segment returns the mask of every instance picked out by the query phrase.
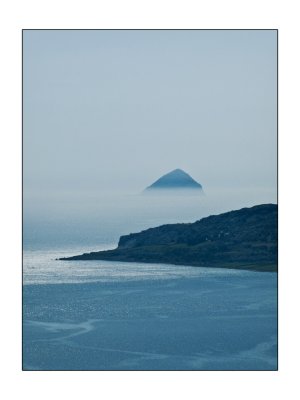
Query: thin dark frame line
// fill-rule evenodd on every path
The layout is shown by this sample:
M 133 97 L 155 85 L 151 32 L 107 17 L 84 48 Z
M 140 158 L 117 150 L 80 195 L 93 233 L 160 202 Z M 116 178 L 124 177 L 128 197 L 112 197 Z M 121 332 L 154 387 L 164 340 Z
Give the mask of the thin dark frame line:
M 276 103 L 276 109 L 277 125 L 276 129 L 277 135 L 277 188 L 276 186 L 277 192 L 277 203 L 278 207 L 277 226 L 277 297 L 277 353 L 277 371 L 279 371 L 279 214 L 280 216 L 279 209 L 279 31 L 277 30 L 276 36 L 277 52 L 276 50 L 277 56 L 277 71 L 276 77 L 277 75 L 276 87 L 277 91 L 276 92 L 277 96 Z
M 28 370 L 24 369 L 23 321 L 23 304 L 24 292 L 23 288 L 24 284 L 23 275 L 24 259 L 24 196 L 24 170 L 23 166 L 24 158 L 24 98 L 23 100 L 24 92 L 24 32 L 27 31 L 276 31 L 277 57 L 277 79 L 276 86 L 277 97 L 276 101 L 277 119 L 277 183 L 277 196 L 278 212 L 277 223 L 279 228 L 279 140 L 279 58 L 279 28 L 248 28 L 236 28 L 232 29 L 228 28 L 193 29 L 177 29 L 153 28 L 155 29 L 125 28 L 94 29 L 88 28 L 75 29 L 57 28 L 51 29 L 41 28 L 23 28 L 21 31 L 21 45 L 22 43 L 21 55 L 22 59 L 21 64 L 22 71 L 21 72 L 21 93 L 22 99 L 21 112 L 22 116 L 21 121 L 21 185 L 22 192 L 21 197 L 21 235 L 22 247 L 21 262 L 22 276 L 21 281 L 22 285 L 21 290 L 21 340 L 21 370 L 25 372 L 91 372 L 95 371 L 102 372 L 157 372 L 155 371 L 164 372 L 258 372 L 258 370 L 170 370 L 149 370 L 145 369 L 133 370 L 49 370 Z M 277 255 L 277 296 L 277 370 L 263 370 L 259 372 L 274 372 L 279 371 L 279 284 L 279 235 L 277 231 L 277 242 L 278 246 Z
M 23 64 L 24 58 L 24 50 L 23 46 L 24 44 L 23 40 L 24 36 L 24 30 L 22 30 L 21 41 L 22 46 L 21 53 L 22 60 L 21 61 L 21 69 L 22 67 L 21 76 L 21 111 L 22 115 L 21 128 L 22 133 L 21 144 L 21 155 L 22 159 L 21 166 L 21 191 L 22 189 L 21 198 L 22 203 L 21 208 L 21 217 L 22 221 L 21 234 L 22 258 L 21 262 L 22 266 L 22 276 L 21 281 L 22 289 L 21 299 L 22 303 L 21 308 L 21 355 L 22 370 L 24 371 L 23 367 L 24 365 L 24 359 L 23 330 L 23 315 L 24 293 L 23 289 L 24 285 L 23 278 L 24 276 L 23 271 L 23 267 L 24 259 L 23 261 L 24 253 L 24 208 L 23 210 L 24 204 L 24 193 L 23 189 L 24 179 L 24 172 L 23 168 L 24 156 L 23 150 L 24 130 L 23 122 L 24 114 L 23 94 L 24 76 L 24 68 Z
M 48 28 L 50 29 L 44 28 L 23 28 L 22 31 L 277 31 L 278 33 L 278 28 L 210 28 L 206 29 L 190 28 L 169 28 L 171 29 L 165 28 L 102 28 L 104 29 L 98 28 L 85 28 L 75 29 L 69 28 L 71 29 L 65 28 Z

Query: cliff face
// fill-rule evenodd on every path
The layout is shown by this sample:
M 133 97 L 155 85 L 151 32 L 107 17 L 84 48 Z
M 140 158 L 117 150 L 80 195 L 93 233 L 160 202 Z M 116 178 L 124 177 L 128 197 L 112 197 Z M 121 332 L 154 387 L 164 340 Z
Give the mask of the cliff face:
M 165 225 L 121 237 L 117 249 L 108 251 L 90 253 L 68 258 L 74 260 L 86 259 L 95 259 L 178 264 L 212 267 L 242 268 L 266 271 L 277 271 L 277 226 L 278 206 L 273 204 L 267 204 L 243 209 L 201 219 L 194 223 Z

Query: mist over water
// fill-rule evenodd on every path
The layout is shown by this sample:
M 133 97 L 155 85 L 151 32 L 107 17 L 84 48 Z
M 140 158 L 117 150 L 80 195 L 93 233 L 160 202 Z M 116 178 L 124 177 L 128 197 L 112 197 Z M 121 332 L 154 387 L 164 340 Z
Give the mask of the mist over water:
M 23 368 L 30 370 L 139 370 L 192 370 L 273 370 L 277 368 L 277 274 L 169 265 L 96 261 L 58 261 L 57 258 L 116 247 L 120 236 L 165 224 L 193 222 L 210 215 L 277 201 L 277 32 L 273 30 L 116 30 L 24 30 L 23 35 L 23 179 Z M 143 193 L 144 189 L 168 172 L 180 168 L 203 186 L 204 194 L 180 191 Z
M 81 192 L 37 193 L 24 196 L 24 249 L 57 248 L 74 246 L 91 247 L 106 245 L 116 246 L 121 235 L 139 231 L 164 224 L 193 222 L 207 216 L 264 203 L 276 203 L 276 191 L 264 188 L 256 189 L 224 189 L 204 188 L 204 196 L 194 192 L 178 191 L 167 193 L 155 193 L 147 194 L 140 192 L 109 192 L 93 191 Z

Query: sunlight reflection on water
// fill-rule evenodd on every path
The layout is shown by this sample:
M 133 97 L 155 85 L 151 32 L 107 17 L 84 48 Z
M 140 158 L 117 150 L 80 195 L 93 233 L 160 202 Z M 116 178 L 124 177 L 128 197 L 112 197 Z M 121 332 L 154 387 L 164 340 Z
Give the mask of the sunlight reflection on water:
M 179 266 L 164 264 L 152 264 L 94 260 L 92 261 L 58 261 L 56 258 L 72 254 L 79 254 L 83 249 L 72 250 L 50 250 L 24 251 L 23 276 L 23 284 L 42 284 L 103 282 L 131 280 L 164 279 L 174 279 L 207 276 L 227 276 L 246 274 L 252 272 L 215 268 L 202 268 L 186 266 Z

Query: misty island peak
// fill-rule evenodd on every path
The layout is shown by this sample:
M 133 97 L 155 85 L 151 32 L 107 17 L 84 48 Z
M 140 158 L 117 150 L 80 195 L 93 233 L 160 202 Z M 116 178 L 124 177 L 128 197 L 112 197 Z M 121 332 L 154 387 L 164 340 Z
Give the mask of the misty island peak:
M 195 180 L 187 173 L 181 169 L 177 168 L 166 174 L 162 176 L 152 184 L 146 188 L 146 191 L 151 190 L 165 190 L 174 189 L 172 190 L 183 189 L 188 190 L 192 189 L 196 189 L 202 191 L 202 185 Z

